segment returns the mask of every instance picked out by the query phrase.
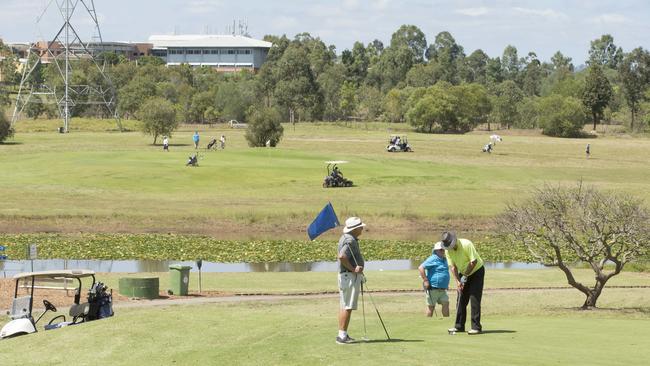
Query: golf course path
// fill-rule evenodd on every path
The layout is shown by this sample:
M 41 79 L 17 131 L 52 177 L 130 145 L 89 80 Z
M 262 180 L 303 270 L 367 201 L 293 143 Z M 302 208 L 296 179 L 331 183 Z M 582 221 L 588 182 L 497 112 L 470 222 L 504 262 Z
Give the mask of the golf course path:
M 117 309 L 122 308 L 129 308 L 159 306 L 184 305 L 193 305 L 217 303 L 235 303 L 261 301 L 272 302 L 278 301 L 335 298 L 339 296 L 338 292 L 323 292 L 319 293 L 281 294 L 236 294 L 220 296 L 201 296 L 197 295 L 170 299 L 166 298 L 150 300 L 139 300 L 135 299 L 123 301 L 114 302 L 113 307 Z M 525 292 L 569 290 L 575 290 L 571 287 L 559 287 L 541 287 L 499 288 L 485 289 L 485 292 L 500 292 L 504 291 L 513 292 Z M 419 295 L 422 291 L 414 290 L 393 290 L 391 291 L 371 291 L 371 294 L 383 296 L 397 296 L 408 294 Z M 650 288 L 650 286 L 611 286 L 607 288 Z M 451 294 L 455 290 L 449 290 Z

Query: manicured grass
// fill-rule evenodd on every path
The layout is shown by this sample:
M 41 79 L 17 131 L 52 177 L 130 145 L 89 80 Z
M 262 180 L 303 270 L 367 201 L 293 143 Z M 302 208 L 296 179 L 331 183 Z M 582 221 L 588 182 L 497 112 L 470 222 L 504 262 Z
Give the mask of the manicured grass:
M 272 365 L 302 364 L 307 365 L 409 365 L 424 364 L 439 365 L 464 364 L 499 365 L 641 365 L 650 357 L 649 336 L 644 330 L 650 325 L 647 303 L 650 291 L 645 289 L 636 291 L 618 290 L 607 291 L 602 297 L 606 310 L 580 311 L 572 309 L 579 295 L 564 291 L 492 292 L 484 294 L 482 323 L 486 333 L 477 337 L 464 334 L 448 336 L 445 330 L 453 325 L 452 319 L 428 319 L 423 316 L 424 301 L 421 294 L 379 295 L 373 296 L 394 342 L 382 342 L 385 337 L 367 295 L 365 299 L 368 335 L 372 342 L 343 346 L 335 344 L 338 298 L 292 299 L 268 302 L 256 301 L 240 303 L 166 306 L 147 308 L 116 308 L 116 315 L 111 319 L 1 341 L 0 363 L 32 365 L 102 364 L 121 365 L 221 364 Z M 363 337 L 363 320 L 361 308 L 353 314 L 349 330 L 353 337 Z
M 3 204 L 0 208 L 0 224 L 5 231 L 200 232 L 219 237 L 278 237 L 287 238 L 304 237 L 304 229 L 326 202 L 331 201 L 340 217 L 360 214 L 369 224 L 368 237 L 417 237 L 422 230 L 440 231 L 442 225 L 468 231 L 491 230 L 489 219 L 500 212 L 508 201 L 526 198 L 533 188 L 545 183 L 575 184 L 579 180 L 604 188 L 650 197 L 647 183 L 650 178 L 650 146 L 647 139 L 606 137 L 590 140 L 593 155 L 588 161 L 583 154 L 586 140 L 550 138 L 538 135 L 509 135 L 508 131 L 500 132 L 504 138 L 491 155 L 481 153 L 480 149 L 487 140 L 488 132 L 465 135 L 432 135 L 408 133 L 415 153 L 388 154 L 384 150 L 391 126 L 386 124 L 358 124 L 351 128 L 344 125 L 312 124 L 286 125 L 284 139 L 277 149 L 252 149 L 247 147 L 241 130 L 202 126 L 200 130 L 203 147 L 211 137 L 227 134 L 226 151 L 201 151 L 200 168 L 185 168 L 186 157 L 194 151 L 191 142 L 192 126 L 185 126 L 173 135 L 170 153 L 163 153 L 161 146 L 152 146 L 150 137 L 137 132 L 74 132 L 64 135 L 51 132 L 28 133 L 30 121 L 20 121 L 14 142 L 0 147 L 0 180 Z M 349 160 L 341 168 L 346 176 L 355 182 L 355 187 L 347 189 L 322 189 L 326 160 Z M 101 121 L 108 127 L 113 121 Z

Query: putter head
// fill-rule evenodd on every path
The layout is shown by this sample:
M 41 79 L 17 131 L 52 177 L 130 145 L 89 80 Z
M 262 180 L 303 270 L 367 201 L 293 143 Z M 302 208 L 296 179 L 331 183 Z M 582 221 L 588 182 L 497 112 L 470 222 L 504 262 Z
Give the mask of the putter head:
M 448 330 L 448 334 L 451 335 L 456 335 L 456 331 L 454 331 Z

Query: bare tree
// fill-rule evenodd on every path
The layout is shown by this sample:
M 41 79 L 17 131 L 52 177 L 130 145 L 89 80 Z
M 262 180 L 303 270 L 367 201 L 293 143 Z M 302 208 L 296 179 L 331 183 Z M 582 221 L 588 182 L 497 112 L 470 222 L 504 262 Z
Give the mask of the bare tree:
M 576 188 L 545 186 L 536 190 L 533 198 L 521 204 L 511 204 L 507 206 L 505 213 L 498 218 L 500 230 L 512 243 L 523 244 L 538 261 L 547 266 L 557 266 L 564 272 L 569 284 L 586 295 L 582 309 L 596 308 L 596 302 L 608 280 L 621 272 L 625 264 L 647 253 L 649 245 L 649 213 L 641 200 L 627 195 L 602 192 L 592 187 L 584 187 L 581 182 Z M 595 273 L 595 284 L 589 285 L 577 281 L 568 264 L 576 261 L 580 261 L 589 265 Z

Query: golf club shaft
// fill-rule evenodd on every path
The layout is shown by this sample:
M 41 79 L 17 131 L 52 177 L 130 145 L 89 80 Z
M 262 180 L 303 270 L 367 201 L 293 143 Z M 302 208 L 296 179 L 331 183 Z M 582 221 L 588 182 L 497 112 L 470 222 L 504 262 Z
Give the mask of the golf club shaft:
M 364 338 L 367 338 L 367 332 L 366 321 L 365 308 L 364 293 L 364 289 L 363 280 L 361 283 L 361 287 L 362 305 L 363 322 L 364 326 Z
M 388 340 L 392 340 L 391 339 L 388 333 L 382 318 L 374 301 L 373 297 L 371 293 L 369 293 L 369 297 L 371 300 L 371 304 L 372 302 L 373 306 L 375 309 L 381 324 L 384 330 Z

